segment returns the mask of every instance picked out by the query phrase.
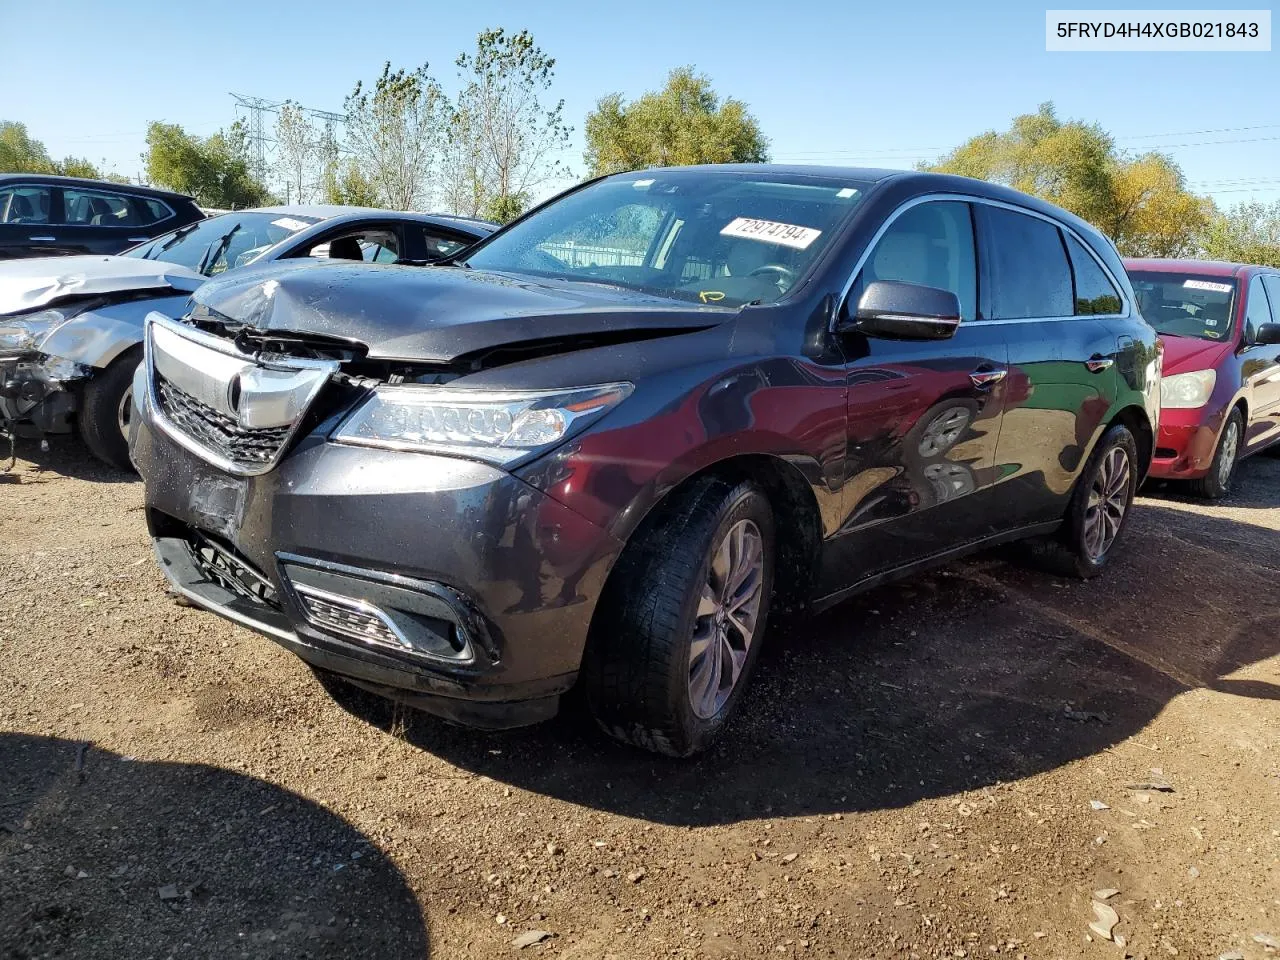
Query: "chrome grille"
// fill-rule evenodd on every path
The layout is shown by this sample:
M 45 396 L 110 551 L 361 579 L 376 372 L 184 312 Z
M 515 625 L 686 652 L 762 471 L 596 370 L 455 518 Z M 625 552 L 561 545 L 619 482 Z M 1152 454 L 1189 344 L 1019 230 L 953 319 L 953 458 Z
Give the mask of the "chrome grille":
M 322 629 L 372 644 L 401 650 L 412 649 L 408 641 L 392 624 L 385 614 L 376 607 L 364 601 L 343 597 L 300 584 L 295 585 L 304 613 L 312 624 Z
M 268 464 L 274 460 L 287 440 L 291 427 L 257 428 L 242 428 L 236 421 L 181 390 L 161 376 L 156 375 L 156 396 L 162 411 L 174 425 L 205 447 L 211 449 L 237 464 L 251 465 Z

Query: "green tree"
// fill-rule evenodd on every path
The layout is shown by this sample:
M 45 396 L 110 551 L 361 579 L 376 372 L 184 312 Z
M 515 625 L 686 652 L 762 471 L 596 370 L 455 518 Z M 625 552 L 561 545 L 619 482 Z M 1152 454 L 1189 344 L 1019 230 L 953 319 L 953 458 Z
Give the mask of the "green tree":
M 149 124 L 146 140 L 147 150 L 143 157 L 148 180 L 155 184 L 191 195 L 203 206 L 218 208 L 238 208 L 261 205 L 272 198 L 265 186 L 252 175 L 249 168 L 247 136 L 243 123 L 237 121 L 228 129 L 204 138 L 186 133 L 179 125 L 156 122 Z
M 647 93 L 629 104 L 617 92 L 601 99 L 586 118 L 585 131 L 586 142 L 585 161 L 594 175 L 649 167 L 706 163 L 767 162 L 769 142 L 745 104 L 733 98 L 721 99 L 712 88 L 709 78 L 696 73 L 691 66 L 672 70 L 662 91 Z
M 486 219 L 501 224 L 507 224 L 522 214 L 528 205 L 527 196 L 495 195 L 488 200 L 483 207 L 481 215 Z
M 54 166 L 43 143 L 31 137 L 25 124 L 11 121 L 0 121 L 0 172 L 54 173 Z
M 474 53 L 460 55 L 456 61 L 463 83 L 450 124 L 444 159 L 445 198 L 457 212 L 472 213 L 478 208 L 510 220 L 524 208 L 529 194 L 550 179 L 569 174 L 557 156 L 568 144 L 571 130 L 563 121 L 563 99 L 548 108 L 540 99 L 553 88 L 555 61 L 536 45 L 530 32 L 508 33 L 500 28 L 480 32 Z
M 353 159 L 348 159 L 345 164 L 340 164 L 336 169 L 330 182 L 326 184 L 323 197 L 325 203 L 370 207 L 382 207 L 377 188 L 373 182 L 363 174 L 358 163 Z
M 427 63 L 413 71 L 392 70 L 389 61 L 370 91 L 359 81 L 345 101 L 347 138 L 356 160 L 388 207 L 401 210 L 421 209 L 431 198 L 437 158 L 444 144 L 449 107 L 440 85 L 429 73 Z
M 287 202 L 306 203 L 312 194 L 314 162 L 317 158 L 318 144 L 314 126 L 298 104 L 287 100 L 280 108 L 275 127 L 276 151 L 276 172 L 285 188 Z
M 1187 191 L 1181 169 L 1168 157 L 1154 152 L 1131 158 L 1117 151 L 1113 138 L 1098 125 L 1058 119 L 1051 103 L 1044 103 L 1036 113 L 1016 117 L 1006 132 L 989 131 L 972 138 L 934 163 L 922 165 L 922 169 L 990 180 L 1042 198 L 1087 219 L 1113 238 L 1122 254 L 1133 256 L 1178 256 L 1194 251 L 1212 208 L 1206 200 Z
M 1201 250 L 1202 255 L 1214 259 L 1271 266 L 1280 268 L 1280 200 L 1269 205 L 1258 202 L 1240 204 L 1224 212 L 1214 211 L 1204 234 Z

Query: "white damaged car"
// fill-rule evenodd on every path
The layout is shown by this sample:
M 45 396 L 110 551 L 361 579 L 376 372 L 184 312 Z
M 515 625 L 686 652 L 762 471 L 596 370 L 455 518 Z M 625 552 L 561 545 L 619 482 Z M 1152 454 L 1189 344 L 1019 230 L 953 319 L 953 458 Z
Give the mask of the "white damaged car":
M 13 260 L 0 263 L 0 434 L 40 439 L 77 430 L 94 456 L 121 469 L 130 469 L 126 440 L 133 374 L 142 356 L 144 316 L 152 310 L 179 317 L 191 293 L 209 278 L 235 268 L 290 258 L 328 258 L 377 262 L 426 263 L 451 256 L 496 229 L 494 224 L 456 217 L 326 205 L 296 205 L 232 212 L 194 223 L 144 243 L 117 256 L 72 256 Z

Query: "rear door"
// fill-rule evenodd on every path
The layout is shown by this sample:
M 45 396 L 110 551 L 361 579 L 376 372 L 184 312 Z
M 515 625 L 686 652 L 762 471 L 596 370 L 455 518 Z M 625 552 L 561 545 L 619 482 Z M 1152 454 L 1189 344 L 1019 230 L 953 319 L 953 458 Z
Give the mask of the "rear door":
M 87 254 L 114 254 L 145 241 L 155 233 L 151 226 L 156 223 L 156 211 L 168 209 L 157 201 L 147 202 L 140 198 L 122 192 L 76 187 L 62 187 L 57 191 L 61 198 L 59 223 L 57 229 L 59 244 L 67 252 Z
M 53 226 L 54 189 L 46 184 L 9 182 L 0 186 L 0 259 L 55 255 L 67 252 L 59 247 L 58 235 Z
M 977 204 L 982 262 L 983 313 L 1004 331 L 1010 353 L 1006 404 L 995 458 L 1007 526 L 1014 527 L 1061 518 L 1072 490 L 1118 392 L 1117 362 L 1134 348 L 1103 317 L 1117 315 L 1123 306 L 1119 289 L 1099 260 L 1075 236 L 1047 217 L 1003 205 Z
M 898 567 L 987 536 L 992 530 L 992 470 L 1004 397 L 1007 357 L 1002 328 L 979 320 L 974 228 L 970 203 L 950 199 L 920 202 L 901 211 L 873 245 L 851 287 L 843 311 L 853 311 L 866 284 L 875 280 L 897 280 L 950 290 L 961 300 L 962 320 L 952 338 L 938 341 L 913 341 L 872 338 L 856 332 L 841 338 L 847 361 L 848 415 L 848 458 L 844 496 L 845 519 L 839 534 L 830 544 L 829 588 Z
M 1242 371 L 1249 385 L 1252 406 L 1249 426 L 1246 432 L 1247 447 L 1255 449 L 1280 439 L 1280 345 L 1272 344 L 1263 345 L 1251 343 L 1253 332 L 1263 323 L 1280 321 L 1280 275 L 1266 274 L 1254 277 L 1248 288 Z

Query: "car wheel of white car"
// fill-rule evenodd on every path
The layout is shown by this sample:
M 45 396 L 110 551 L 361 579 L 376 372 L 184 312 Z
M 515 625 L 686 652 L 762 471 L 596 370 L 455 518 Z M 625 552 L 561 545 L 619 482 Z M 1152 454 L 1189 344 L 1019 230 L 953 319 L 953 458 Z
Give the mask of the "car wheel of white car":
M 132 472 L 133 468 L 128 455 L 127 427 L 131 411 L 131 396 L 132 380 L 138 364 L 142 360 L 141 347 L 126 352 L 106 368 L 92 376 L 84 387 L 78 423 L 81 436 L 91 453 L 100 460 L 118 469 Z

